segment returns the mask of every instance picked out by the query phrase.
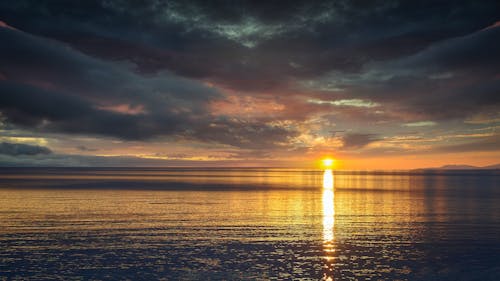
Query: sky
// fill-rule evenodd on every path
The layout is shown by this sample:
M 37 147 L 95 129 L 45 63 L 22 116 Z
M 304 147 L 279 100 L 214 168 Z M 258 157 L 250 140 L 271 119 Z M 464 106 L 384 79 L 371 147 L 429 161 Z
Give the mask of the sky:
M 338 169 L 407 169 L 456 164 L 483 166 L 497 164 L 500 156 L 500 1 L 167 1 L 153 0 L 137 1 L 115 0 L 91 1 L 16 1 L 0 1 L 0 166 L 275 166 L 312 167 L 320 158 L 333 157 Z

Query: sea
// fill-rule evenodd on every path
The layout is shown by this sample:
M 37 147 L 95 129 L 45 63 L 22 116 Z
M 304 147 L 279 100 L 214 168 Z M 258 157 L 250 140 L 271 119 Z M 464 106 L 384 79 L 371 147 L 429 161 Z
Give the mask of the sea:
M 0 168 L 0 280 L 427 280 L 500 280 L 500 170 L 475 170 L 453 171 L 428 170 L 408 171 L 346 171 L 311 169 L 255 168 Z

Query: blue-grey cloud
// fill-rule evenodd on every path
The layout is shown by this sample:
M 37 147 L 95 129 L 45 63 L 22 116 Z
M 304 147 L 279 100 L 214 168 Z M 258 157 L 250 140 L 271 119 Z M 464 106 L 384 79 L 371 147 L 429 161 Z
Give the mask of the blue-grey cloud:
M 499 96 L 500 82 L 498 75 L 500 70 L 496 62 L 500 60 L 500 27 L 493 27 L 476 31 L 467 35 L 441 41 L 410 56 L 385 62 L 378 62 L 367 65 L 363 74 L 357 75 L 335 73 L 311 83 L 314 88 L 328 91 L 330 96 L 336 96 L 340 98 L 347 94 L 351 97 L 369 99 L 380 104 L 390 113 L 399 112 L 420 120 L 435 119 L 439 120 L 454 119 L 465 119 L 469 116 L 483 112 L 498 112 L 500 107 L 500 100 Z
M 376 134 L 358 133 L 347 133 L 349 134 L 345 134 L 342 138 L 343 144 L 343 148 L 346 149 L 357 149 L 362 148 L 369 144 L 370 143 L 378 140 Z
M 16 143 L 1 142 L 0 145 L 0 154 L 12 156 L 16 156 L 25 155 L 29 156 L 38 155 L 44 155 L 51 154 L 52 152 L 49 148 L 41 146 Z

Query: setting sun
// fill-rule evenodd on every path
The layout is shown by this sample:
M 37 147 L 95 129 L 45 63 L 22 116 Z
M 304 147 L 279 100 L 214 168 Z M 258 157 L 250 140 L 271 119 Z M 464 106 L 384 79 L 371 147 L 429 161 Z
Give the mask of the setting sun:
M 322 162 L 323 166 L 328 167 L 332 167 L 334 162 L 334 160 L 330 158 L 326 158 L 322 160 Z

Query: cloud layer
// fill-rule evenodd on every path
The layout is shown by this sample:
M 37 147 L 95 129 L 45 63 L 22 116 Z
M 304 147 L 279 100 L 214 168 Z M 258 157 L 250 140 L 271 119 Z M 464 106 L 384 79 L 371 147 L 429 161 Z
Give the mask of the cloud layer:
M 48 147 L 55 152 L 93 154 L 112 151 L 116 156 L 132 150 L 139 156 L 184 155 L 190 159 L 201 153 L 201 158 L 258 159 L 313 158 L 326 153 L 341 154 L 347 157 L 417 153 L 460 153 L 460 149 L 481 151 L 481 142 L 490 148 L 498 145 L 498 128 L 500 124 L 500 50 L 500 4 L 496 1 L 458 1 L 437 3 L 433 1 L 324 1 L 307 3 L 303 1 L 269 2 L 240 1 L 215 3 L 203 1 L 141 1 L 111 0 L 73 3 L 21 0 L 9 3 L 0 3 L 0 41 L 9 43 L 0 45 L 0 123 L 3 136 L 43 137 L 49 139 Z M 120 143 L 121 152 L 115 151 L 110 143 Z
M 23 144 L 13 143 L 1 142 L 0 145 L 0 154 L 12 156 L 28 155 L 32 156 L 33 155 L 41 155 L 48 154 L 52 153 L 51 150 L 45 147 L 40 146 Z

